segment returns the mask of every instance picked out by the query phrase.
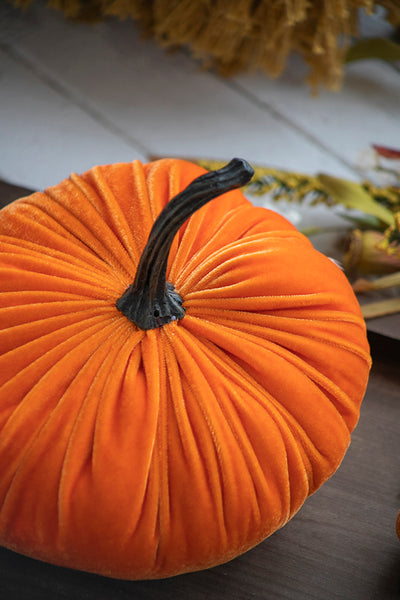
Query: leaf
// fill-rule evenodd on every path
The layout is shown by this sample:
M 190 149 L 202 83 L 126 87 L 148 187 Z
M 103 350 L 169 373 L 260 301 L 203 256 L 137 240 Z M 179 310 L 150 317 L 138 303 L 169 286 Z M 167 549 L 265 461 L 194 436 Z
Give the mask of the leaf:
M 400 44 L 386 38 L 370 38 L 368 39 L 360 40 L 350 47 L 346 54 L 345 61 L 347 63 L 353 62 L 358 60 L 373 59 L 378 59 L 386 61 L 395 61 L 400 60 Z
M 368 280 L 363 278 L 357 279 L 354 283 L 352 287 L 355 292 L 366 292 L 368 291 L 384 289 L 389 287 L 400 286 L 400 271 L 387 275 L 386 275 L 374 280 Z
M 379 155 L 385 158 L 391 159 L 398 160 L 400 159 L 400 150 L 398 149 L 391 148 L 384 146 L 374 144 L 372 147 Z
M 382 229 L 381 222 L 378 218 L 372 215 L 366 214 L 355 215 L 345 214 L 341 214 L 341 217 L 350 222 L 354 224 L 359 228 L 364 230 L 368 229 L 371 230 L 378 230 Z
M 362 313 L 365 319 L 383 316 L 400 312 L 400 298 L 391 298 L 371 303 L 365 304 L 361 306 Z
M 348 209 L 354 209 L 374 216 L 387 225 L 394 225 L 394 217 L 391 211 L 378 203 L 366 192 L 360 184 L 353 182 L 337 178 L 321 173 L 318 177 L 326 192 L 338 203 L 343 205 Z

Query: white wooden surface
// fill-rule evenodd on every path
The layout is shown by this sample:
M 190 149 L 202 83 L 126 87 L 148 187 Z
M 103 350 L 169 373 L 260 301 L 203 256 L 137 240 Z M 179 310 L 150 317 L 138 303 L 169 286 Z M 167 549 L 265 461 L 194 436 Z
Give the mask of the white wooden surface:
M 252 162 L 311 173 L 323 171 L 334 175 L 357 179 L 359 156 L 373 143 L 400 147 L 400 66 L 373 61 L 355 63 L 348 67 L 344 86 L 340 94 L 322 91 L 319 97 L 312 97 L 304 79 L 307 68 L 295 57 L 283 77 L 275 81 L 260 75 L 243 75 L 228 81 L 201 70 L 186 52 L 166 53 L 150 40 L 142 40 L 132 22 L 110 21 L 93 26 L 70 24 L 59 13 L 36 3 L 25 12 L 18 11 L 3 3 L 0 8 L 0 179 L 39 190 L 54 184 L 74 171 L 81 172 L 94 165 L 139 158 L 145 162 L 150 154 L 170 156 L 207 157 L 226 159 L 239 155 Z M 379 27 L 379 23 L 368 19 L 365 28 L 369 34 Z

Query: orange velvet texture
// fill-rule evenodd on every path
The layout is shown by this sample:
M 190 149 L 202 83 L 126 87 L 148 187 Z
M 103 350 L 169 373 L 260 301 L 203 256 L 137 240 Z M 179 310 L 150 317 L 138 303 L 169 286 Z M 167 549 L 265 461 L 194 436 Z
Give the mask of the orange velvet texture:
M 370 361 L 365 325 L 351 287 L 338 267 L 320 253 L 279 214 L 252 206 L 239 191 L 228 192 L 199 210 L 178 232 L 170 254 L 168 277 L 183 298 L 187 316 L 160 329 L 141 331 L 116 309 L 115 303 L 134 278 L 136 266 L 154 220 L 168 200 L 204 172 L 198 165 L 170 159 L 143 165 L 137 161 L 93 168 L 81 176 L 74 175 L 56 186 L 17 201 L 0 212 L 0 544 L 22 553 L 56 564 L 126 579 L 158 578 L 208 567 L 228 560 L 254 546 L 288 521 L 307 498 L 337 469 L 348 446 L 368 379 Z

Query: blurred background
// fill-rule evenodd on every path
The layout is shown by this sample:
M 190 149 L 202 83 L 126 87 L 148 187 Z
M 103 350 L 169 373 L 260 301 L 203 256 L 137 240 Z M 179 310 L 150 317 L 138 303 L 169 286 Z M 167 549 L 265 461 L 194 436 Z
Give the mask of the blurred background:
M 35 189 L 41 189 L 58 182 L 72 172 L 81 172 L 96 164 L 139 159 L 146 161 L 153 155 L 224 159 L 237 155 L 257 164 L 310 173 L 326 172 L 339 177 L 359 178 L 372 144 L 399 146 L 400 122 L 400 62 L 385 62 L 374 59 L 355 61 L 345 66 L 343 83 L 339 91 L 330 91 L 320 85 L 317 97 L 306 80 L 309 68 L 299 55 L 291 55 L 282 74 L 276 80 L 260 73 L 246 73 L 226 78 L 204 69 L 187 46 L 173 51 L 162 49 L 152 38 L 144 39 L 133 21 L 111 17 L 94 24 L 67 21 L 60 11 L 47 8 L 45 2 L 35 1 L 24 10 L 2 1 L 0 11 L 0 178 Z M 360 13 L 361 34 L 367 37 L 389 35 L 393 28 L 378 12 L 369 16 Z

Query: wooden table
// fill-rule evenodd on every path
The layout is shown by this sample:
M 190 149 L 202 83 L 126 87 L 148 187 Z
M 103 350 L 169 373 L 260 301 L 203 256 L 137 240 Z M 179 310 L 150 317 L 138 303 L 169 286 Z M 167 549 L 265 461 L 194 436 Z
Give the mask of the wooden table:
M 374 363 L 358 426 L 354 432 L 351 445 L 337 473 L 307 501 L 298 514 L 282 529 L 251 551 L 227 564 L 205 571 L 164 580 L 140 582 L 120 581 L 48 565 L 0 548 L 0 597 L 9 600 L 143 600 L 198 600 L 203 599 L 214 600 L 281 600 L 394 600 L 400 597 L 400 543 L 395 532 L 395 521 L 400 505 L 400 374 L 399 366 L 400 346 L 399 341 L 370 331 L 370 339 Z M 28 190 L 0 183 L 0 207 Z

